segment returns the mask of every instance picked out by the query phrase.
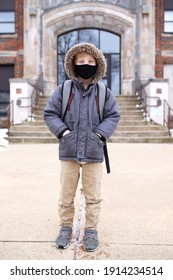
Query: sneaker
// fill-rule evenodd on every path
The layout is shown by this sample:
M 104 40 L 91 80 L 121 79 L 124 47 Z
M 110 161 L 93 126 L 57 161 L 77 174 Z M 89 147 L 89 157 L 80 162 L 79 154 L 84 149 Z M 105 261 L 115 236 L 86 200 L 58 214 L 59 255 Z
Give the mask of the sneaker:
M 96 250 L 98 248 L 99 244 L 97 231 L 95 230 L 85 230 L 84 236 L 83 239 L 83 246 L 84 250 L 88 251 L 92 251 L 91 252 Z
M 66 249 L 70 244 L 70 240 L 72 232 L 72 229 L 70 227 L 66 226 L 65 226 L 61 228 L 58 236 L 55 242 L 56 247 L 60 249 Z

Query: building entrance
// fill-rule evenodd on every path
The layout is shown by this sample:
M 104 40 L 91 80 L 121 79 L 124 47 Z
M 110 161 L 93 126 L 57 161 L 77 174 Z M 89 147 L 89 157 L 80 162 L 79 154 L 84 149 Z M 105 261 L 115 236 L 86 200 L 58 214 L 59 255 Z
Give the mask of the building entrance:
M 69 48 L 70 48 L 75 44 L 85 42 L 92 43 L 97 47 L 104 53 L 107 63 L 107 71 L 102 81 L 111 89 L 114 95 L 120 95 L 120 79 L 121 81 L 120 72 L 120 63 L 121 65 L 120 59 L 121 55 L 120 54 L 120 36 L 116 34 L 104 30 L 96 29 L 81 29 L 75 30 L 61 35 L 57 37 L 58 56 L 58 75 L 57 80 L 58 78 L 58 83 L 61 83 L 67 78 L 65 73 L 64 66 L 64 59 L 65 55 Z
M 6 116 L 7 114 L 6 109 L 9 104 L 10 100 L 10 85 L 9 80 L 10 78 L 14 78 L 14 65 L 9 65 L 11 64 L 3 65 L 4 64 L 0 65 L 0 117 L 2 116 Z

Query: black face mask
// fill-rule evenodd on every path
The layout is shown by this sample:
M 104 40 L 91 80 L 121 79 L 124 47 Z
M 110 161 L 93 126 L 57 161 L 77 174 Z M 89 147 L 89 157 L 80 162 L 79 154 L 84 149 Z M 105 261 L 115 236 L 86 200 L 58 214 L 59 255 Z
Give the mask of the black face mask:
M 84 64 L 82 65 L 75 65 L 75 71 L 77 75 L 78 76 L 79 76 L 84 79 L 89 79 L 93 77 L 97 70 L 97 65 L 93 66 L 94 65 Z

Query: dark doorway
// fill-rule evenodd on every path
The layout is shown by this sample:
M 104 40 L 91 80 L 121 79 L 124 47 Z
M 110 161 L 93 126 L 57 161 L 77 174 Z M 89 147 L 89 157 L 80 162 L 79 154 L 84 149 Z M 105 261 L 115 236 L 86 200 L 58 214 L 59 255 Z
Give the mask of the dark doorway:
M 1 112 L 0 114 L 1 116 L 6 114 L 4 111 L 4 113 L 1 111 L 5 110 L 8 105 L 10 101 L 10 85 L 9 80 L 10 78 L 14 78 L 14 65 L 0 65 L 0 106 Z

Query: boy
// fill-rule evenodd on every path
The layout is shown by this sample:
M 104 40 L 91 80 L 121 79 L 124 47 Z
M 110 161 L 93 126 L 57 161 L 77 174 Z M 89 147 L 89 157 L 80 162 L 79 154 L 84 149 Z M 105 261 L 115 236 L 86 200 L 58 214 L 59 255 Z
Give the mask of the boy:
M 95 251 L 99 245 L 97 227 L 99 220 L 101 201 L 101 186 L 103 153 L 103 147 L 104 143 L 112 135 L 118 124 L 120 116 L 115 98 L 108 88 L 107 91 L 103 113 L 103 120 L 100 121 L 98 109 L 97 82 L 102 79 L 106 71 L 106 63 L 105 58 L 101 51 L 93 45 L 88 43 L 82 43 L 73 46 L 66 54 L 64 66 L 68 77 L 72 79 L 72 88 L 67 110 L 63 119 L 62 116 L 62 84 L 57 87 L 49 99 L 44 111 L 44 120 L 50 130 L 59 140 L 59 158 L 61 161 L 61 171 L 60 178 L 61 188 L 59 201 L 60 231 L 56 241 L 56 247 L 63 249 L 69 247 L 72 231 L 74 212 L 74 199 L 79 179 L 80 169 L 82 166 L 82 179 L 83 191 L 85 198 L 85 214 L 86 220 L 83 241 L 83 248 L 87 251 Z

